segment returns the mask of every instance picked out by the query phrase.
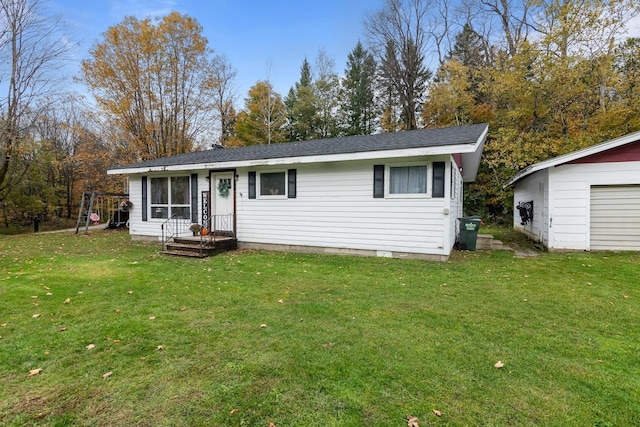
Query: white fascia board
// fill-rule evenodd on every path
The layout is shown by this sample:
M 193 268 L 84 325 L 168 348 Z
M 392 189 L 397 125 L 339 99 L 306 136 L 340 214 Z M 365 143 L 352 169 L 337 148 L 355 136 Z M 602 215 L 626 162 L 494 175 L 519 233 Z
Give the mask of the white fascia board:
M 503 185 L 503 189 L 511 186 L 523 178 L 538 171 L 593 155 L 615 148 L 640 140 L 640 132 L 636 132 L 612 140 L 589 147 L 570 153 L 549 159 L 529 166 L 517 173 Z
M 133 168 L 111 169 L 107 169 L 107 175 L 130 174 L 142 173 L 151 172 L 161 172 L 171 170 L 169 166 L 155 166 L 157 167 Z M 197 165 L 193 165 L 194 167 L 190 169 L 197 169 Z
M 136 174 L 154 172 L 221 169 L 264 166 L 285 165 L 334 162 L 356 160 L 388 159 L 393 158 L 427 156 L 431 156 L 447 154 L 475 152 L 481 139 L 473 145 L 469 144 L 453 145 L 438 147 L 425 147 L 397 150 L 387 150 L 337 154 L 264 159 L 189 164 L 135 168 L 128 168 L 108 170 L 107 174 Z

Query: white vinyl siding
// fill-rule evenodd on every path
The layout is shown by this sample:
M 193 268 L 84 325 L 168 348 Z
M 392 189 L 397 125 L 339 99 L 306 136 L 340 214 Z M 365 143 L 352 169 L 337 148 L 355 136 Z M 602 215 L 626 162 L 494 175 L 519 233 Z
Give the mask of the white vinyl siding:
M 450 211 L 448 216 L 449 224 L 449 238 L 448 243 L 454 244 L 456 238 L 459 224 L 458 219 L 463 216 L 463 181 L 462 176 L 456 164 L 452 160 L 446 173 L 451 173 L 449 194 L 450 192 Z M 446 186 L 445 188 L 445 198 L 446 196 Z
M 640 185 L 633 186 L 591 186 L 590 214 L 590 245 L 592 250 L 640 250 Z
M 256 169 L 238 169 L 237 229 L 239 242 L 321 247 L 445 255 L 450 254 L 449 235 L 445 240 L 445 231 L 449 233 L 449 216 L 445 215 L 444 208 L 449 208 L 450 198 L 373 198 L 373 165 L 381 162 L 365 161 L 346 162 L 300 165 L 297 169 L 297 199 L 248 198 L 248 171 Z M 259 168 L 258 173 L 270 172 L 269 168 Z M 428 164 L 426 157 L 421 164 Z
M 535 241 L 541 242 L 546 245 L 548 241 L 548 228 L 549 224 L 548 211 L 548 170 L 539 171 L 522 180 L 516 187 L 514 194 L 514 206 L 513 219 L 514 227 L 525 234 L 530 238 Z M 516 206 L 521 202 L 529 202 L 533 200 L 533 217 L 531 221 L 523 225 L 521 217 Z
M 407 197 L 373 198 L 374 164 L 380 164 L 379 160 L 373 161 L 363 160 L 334 163 L 323 163 L 300 165 L 296 168 L 296 198 L 259 196 L 255 199 L 249 199 L 249 171 L 256 172 L 257 181 L 261 173 L 282 172 L 282 168 L 258 167 L 236 169 L 235 189 L 237 224 L 237 236 L 239 243 L 250 243 L 314 247 L 327 250 L 365 250 L 382 255 L 404 253 L 445 257 L 449 255 L 455 239 L 456 218 L 462 215 L 462 177 L 458 169 L 454 169 L 455 197 L 450 198 L 449 179 L 445 181 L 445 197 L 437 198 L 424 197 L 418 198 Z M 162 219 L 141 220 L 141 212 L 136 208 L 141 206 L 141 175 L 132 175 L 130 181 L 130 196 L 135 205 L 131 214 L 131 236 L 153 236 L 160 239 Z M 450 155 L 415 159 L 399 159 L 398 163 L 429 164 L 433 161 L 445 162 L 447 174 L 450 169 Z M 199 171 L 198 186 L 198 203 L 201 203 L 201 191 L 209 189 L 208 171 Z M 149 178 L 164 176 L 159 174 L 144 174 Z M 198 216 L 202 207 L 198 205 Z

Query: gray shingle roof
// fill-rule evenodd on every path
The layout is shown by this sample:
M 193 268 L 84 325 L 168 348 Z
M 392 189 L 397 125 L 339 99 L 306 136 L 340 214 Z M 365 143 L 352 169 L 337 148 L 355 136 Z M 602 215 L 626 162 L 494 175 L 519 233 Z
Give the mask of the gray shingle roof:
M 195 164 L 219 162 L 244 161 L 296 157 L 338 154 L 431 147 L 442 147 L 454 145 L 472 145 L 476 143 L 486 128 L 486 123 L 466 126 L 415 130 L 381 134 L 344 137 L 267 145 L 258 145 L 224 149 L 216 148 L 204 151 L 194 152 L 131 164 L 114 167 L 113 170 L 122 169 Z

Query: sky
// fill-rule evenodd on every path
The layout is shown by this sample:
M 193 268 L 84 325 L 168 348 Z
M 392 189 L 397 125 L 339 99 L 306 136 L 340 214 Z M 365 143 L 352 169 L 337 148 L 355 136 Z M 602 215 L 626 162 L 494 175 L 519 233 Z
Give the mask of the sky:
M 89 57 L 89 50 L 108 28 L 121 22 L 125 16 L 133 16 L 140 19 L 165 16 L 173 10 L 194 17 L 203 27 L 203 34 L 217 54 L 225 55 L 237 72 L 236 89 L 238 95 L 237 106 L 241 107 L 250 87 L 260 80 L 269 79 L 277 92 L 284 97 L 299 78 L 301 64 L 306 57 L 312 65 L 321 48 L 335 61 L 335 70 L 341 75 L 346 67 L 347 56 L 359 40 L 366 44 L 364 22 L 366 16 L 381 10 L 384 0 L 48 0 L 45 4 L 51 13 L 61 16 L 66 24 L 70 40 L 80 44 L 74 52 L 68 73 L 78 75 L 80 61 Z M 628 36 L 640 37 L 640 16 L 634 16 L 628 24 Z M 81 85 L 77 87 L 80 92 L 87 92 Z
M 188 15 L 198 21 L 203 28 L 203 34 L 217 54 L 225 55 L 237 72 L 236 83 L 240 106 L 250 87 L 258 81 L 269 79 L 283 98 L 299 78 L 301 64 L 306 57 L 312 65 L 321 48 L 335 61 L 335 69 L 340 75 L 344 71 L 348 54 L 360 40 L 365 41 L 363 21 L 365 16 L 381 9 L 384 0 L 142 0 L 49 0 L 46 4 L 51 13 L 60 15 L 66 24 L 70 39 L 80 44 L 73 54 L 73 62 L 70 68 L 72 74 L 79 74 L 79 62 L 89 57 L 89 50 L 108 28 L 121 22 L 126 15 L 142 19 L 148 17 L 162 17 L 173 11 Z

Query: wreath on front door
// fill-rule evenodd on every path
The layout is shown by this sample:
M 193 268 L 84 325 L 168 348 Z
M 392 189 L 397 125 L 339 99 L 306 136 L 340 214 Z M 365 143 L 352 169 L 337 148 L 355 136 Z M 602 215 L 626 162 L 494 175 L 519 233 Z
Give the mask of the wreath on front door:
M 225 198 L 229 196 L 230 187 L 230 183 L 226 180 L 222 178 L 217 186 L 218 193 L 221 197 Z

